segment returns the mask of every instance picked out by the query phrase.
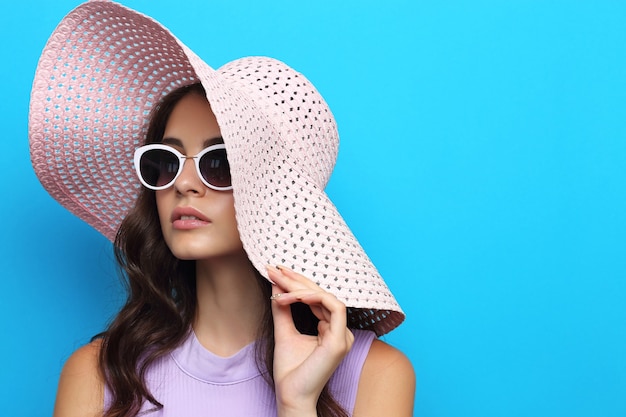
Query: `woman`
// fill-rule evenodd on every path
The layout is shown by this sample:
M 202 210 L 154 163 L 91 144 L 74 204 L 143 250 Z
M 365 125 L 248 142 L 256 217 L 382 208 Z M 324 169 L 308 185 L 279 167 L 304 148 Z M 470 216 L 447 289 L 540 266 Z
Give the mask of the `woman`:
M 62 20 L 46 46 L 37 68 L 31 101 L 30 134 L 33 165 L 44 187 L 64 205 L 115 242 L 116 256 L 128 281 L 128 301 L 105 332 L 70 357 L 62 371 L 55 407 L 55 417 L 152 415 L 407 416 L 412 412 L 414 377 L 410 363 L 400 351 L 374 338 L 399 326 L 405 315 L 323 191 L 335 162 L 338 140 L 334 120 L 325 102 L 306 78 L 280 62 L 267 58 L 242 58 L 214 71 L 156 21 L 112 2 L 91 2 L 81 5 Z M 137 195 L 135 174 L 143 186 Z

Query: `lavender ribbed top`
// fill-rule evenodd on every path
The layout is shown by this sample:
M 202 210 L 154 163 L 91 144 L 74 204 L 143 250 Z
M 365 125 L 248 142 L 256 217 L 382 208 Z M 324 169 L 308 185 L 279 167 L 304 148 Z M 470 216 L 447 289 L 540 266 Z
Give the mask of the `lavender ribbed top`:
M 163 409 L 151 411 L 152 404 L 144 404 L 140 416 L 159 417 L 194 417 L 217 416 L 221 417 L 242 416 L 276 417 L 276 408 L 274 392 L 264 379 L 256 364 L 254 343 L 247 346 L 232 356 L 226 358 L 215 355 L 202 346 L 192 331 L 190 336 L 173 352 L 157 361 L 149 370 L 146 377 L 148 388 L 157 400 L 163 404 Z M 361 370 L 375 336 L 373 332 L 360 330 L 353 330 L 355 337 L 354 345 L 332 376 L 330 382 L 331 391 L 336 399 L 351 416 L 353 412 Z M 110 404 L 111 399 L 109 390 L 105 388 L 105 408 Z

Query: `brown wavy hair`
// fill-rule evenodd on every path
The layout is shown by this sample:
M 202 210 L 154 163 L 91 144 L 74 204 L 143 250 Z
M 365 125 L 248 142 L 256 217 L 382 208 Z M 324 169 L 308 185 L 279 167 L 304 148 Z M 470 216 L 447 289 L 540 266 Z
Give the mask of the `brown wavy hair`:
M 182 343 L 189 334 L 195 315 L 197 303 L 194 261 L 180 260 L 174 257 L 164 240 L 157 211 L 154 191 L 142 188 L 133 207 L 123 221 L 116 236 L 114 247 L 115 255 L 127 293 L 127 300 L 105 331 L 97 336 L 102 342 L 99 360 L 99 366 L 112 399 L 103 417 L 135 417 L 146 400 L 154 406 L 156 410 L 164 406 L 150 393 L 145 380 L 146 372 L 157 359 L 169 353 Z M 180 88 L 165 96 L 151 113 L 145 143 L 161 142 L 168 119 L 176 104 L 188 94 L 205 94 L 203 87 L 198 83 Z M 274 346 L 273 321 L 268 300 L 257 338 L 257 365 L 260 370 L 267 369 L 267 383 L 274 387 L 272 374 Z M 317 402 L 317 415 L 325 417 L 347 417 L 347 413 L 334 399 L 326 384 Z M 291 306 L 296 326 L 302 333 L 317 334 L 317 320 L 308 307 L 302 304 Z M 257 271 L 257 281 L 267 301 L 271 293 L 271 285 Z

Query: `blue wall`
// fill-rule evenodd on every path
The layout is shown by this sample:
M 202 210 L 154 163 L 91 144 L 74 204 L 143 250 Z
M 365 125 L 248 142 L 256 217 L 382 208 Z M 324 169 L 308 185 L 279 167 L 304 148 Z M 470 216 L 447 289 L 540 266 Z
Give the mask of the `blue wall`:
M 626 2 L 513 0 L 483 1 L 390 0 L 385 2 L 320 0 L 312 2 L 274 1 L 268 5 L 252 0 L 179 1 L 174 7 L 148 0 L 130 0 L 124 3 L 159 19 L 214 67 L 244 55 L 270 55 L 285 61 L 306 74 L 327 98 L 339 123 L 342 142 L 338 166 L 327 190 L 409 315 L 405 324 L 385 338 L 405 351 L 414 363 L 418 380 L 415 415 L 427 417 L 626 416 L 626 217 Z M 0 307 L 0 354 L 4 359 L 0 376 L 0 414 L 10 416 L 50 416 L 59 372 L 68 355 L 102 328 L 120 304 L 121 294 L 108 241 L 52 201 L 33 174 L 28 155 L 27 119 L 30 85 L 40 50 L 57 22 L 77 4 L 76 0 L 5 3 L 0 21 L 4 98 L 0 100 L 4 151 L 0 275 L 5 288 Z

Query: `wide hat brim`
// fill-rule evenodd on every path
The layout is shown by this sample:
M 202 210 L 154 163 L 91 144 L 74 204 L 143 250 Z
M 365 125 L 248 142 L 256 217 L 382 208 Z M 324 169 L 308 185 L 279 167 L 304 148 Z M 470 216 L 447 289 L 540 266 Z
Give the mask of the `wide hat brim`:
M 404 314 L 376 269 L 324 191 L 337 155 L 338 137 L 334 119 L 324 100 L 306 78 L 280 61 L 264 57 L 249 57 L 235 60 L 215 71 L 159 23 L 147 16 L 110 1 L 90 1 L 77 7 L 60 22 L 44 48 L 37 68 L 32 90 L 29 120 L 29 135 L 32 165 L 44 188 L 66 208 L 112 240 L 123 218 L 134 202 L 140 185 L 132 167 L 133 151 L 143 143 L 149 113 L 162 96 L 181 86 L 201 81 L 220 127 L 230 163 L 237 222 L 243 246 L 255 268 L 267 278 L 265 265 L 284 265 L 304 274 L 344 302 L 349 310 L 349 327 L 373 330 L 379 335 L 389 332 L 404 320 Z

